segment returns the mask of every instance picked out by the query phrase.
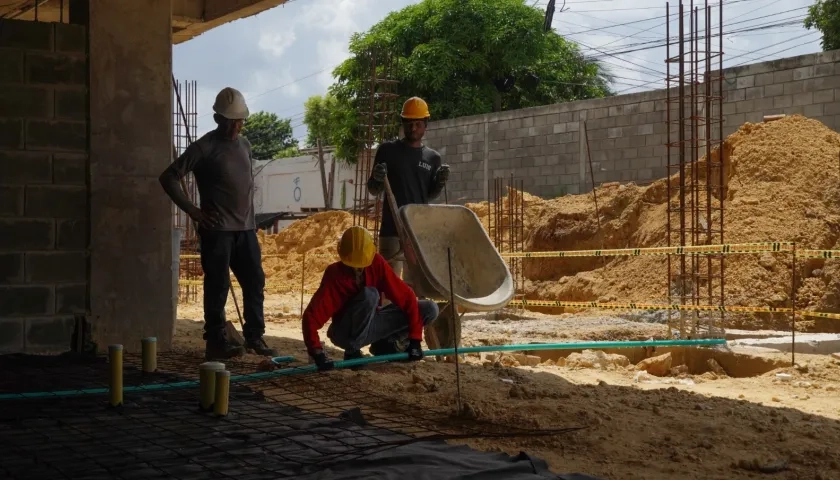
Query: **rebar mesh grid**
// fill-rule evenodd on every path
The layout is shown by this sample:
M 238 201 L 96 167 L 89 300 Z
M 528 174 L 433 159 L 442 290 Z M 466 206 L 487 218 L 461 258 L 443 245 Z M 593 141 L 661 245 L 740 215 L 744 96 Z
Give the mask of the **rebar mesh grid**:
M 453 410 L 424 408 L 382 394 L 347 375 L 304 373 L 299 375 L 242 382 L 231 380 L 230 415 L 221 419 L 199 411 L 197 385 L 171 390 L 126 392 L 124 405 L 117 409 L 109 408 L 104 395 L 4 400 L 0 421 L 1 470 L 14 479 L 25 473 L 27 478 L 239 478 L 291 478 L 305 471 L 327 468 L 330 464 L 359 457 L 420 440 L 453 438 L 527 436 L 565 433 L 568 429 L 550 431 L 526 429 L 452 416 Z M 0 393 L 20 393 L 40 390 L 107 389 L 108 365 L 104 358 L 17 356 L 0 357 L 0 367 L 7 373 L 0 382 Z M 167 353 L 158 355 L 158 372 L 151 374 L 140 373 L 141 356 L 127 353 L 124 358 L 124 383 L 125 387 L 197 380 L 200 357 L 185 354 Z M 253 374 L 257 364 L 230 360 L 223 363 L 235 375 Z

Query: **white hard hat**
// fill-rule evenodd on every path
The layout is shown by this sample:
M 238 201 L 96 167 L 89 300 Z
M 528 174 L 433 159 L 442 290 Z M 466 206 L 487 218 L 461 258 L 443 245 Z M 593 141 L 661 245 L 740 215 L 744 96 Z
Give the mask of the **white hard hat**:
M 226 118 L 233 120 L 246 119 L 249 115 L 249 111 L 244 98 L 240 91 L 230 87 L 226 87 L 217 94 L 215 102 L 213 106 L 213 111 Z

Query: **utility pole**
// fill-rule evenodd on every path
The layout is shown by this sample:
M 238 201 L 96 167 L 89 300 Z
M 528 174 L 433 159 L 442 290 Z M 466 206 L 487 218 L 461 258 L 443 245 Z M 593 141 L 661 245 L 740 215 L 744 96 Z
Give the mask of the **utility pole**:
M 324 197 L 324 204 L 325 208 L 331 208 L 330 202 L 328 196 L 329 195 L 328 190 L 325 167 L 323 153 L 322 142 L 320 138 L 317 139 L 318 159 L 321 177 L 323 197 Z

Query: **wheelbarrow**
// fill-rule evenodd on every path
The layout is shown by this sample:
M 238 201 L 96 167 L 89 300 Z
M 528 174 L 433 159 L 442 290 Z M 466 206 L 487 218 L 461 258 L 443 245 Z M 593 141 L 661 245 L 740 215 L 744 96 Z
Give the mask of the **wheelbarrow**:
M 399 212 L 394 219 L 401 242 L 410 285 L 417 296 L 447 303 L 434 327 L 426 329 L 426 340 L 431 348 L 452 348 L 460 338 L 460 321 L 466 311 L 485 312 L 503 309 L 515 296 L 515 287 L 509 268 L 496 249 L 475 213 L 466 207 L 458 205 L 438 205 L 410 204 L 397 209 L 389 184 L 386 179 L 386 192 L 392 212 Z M 455 332 L 451 331 L 447 318 L 451 314 L 455 319 Z M 452 287 L 450 283 L 448 252 L 451 252 Z M 445 338 L 438 339 L 438 332 L 444 333 Z M 456 306 L 462 310 L 459 316 Z

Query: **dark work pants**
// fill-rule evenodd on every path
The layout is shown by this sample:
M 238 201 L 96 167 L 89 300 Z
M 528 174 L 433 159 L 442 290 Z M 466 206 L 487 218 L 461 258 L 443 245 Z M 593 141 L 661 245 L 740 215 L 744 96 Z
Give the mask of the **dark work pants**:
M 398 306 L 392 303 L 378 310 L 380 294 L 374 287 L 366 287 L 350 299 L 338 316 L 334 318 L 328 330 L 327 335 L 335 344 L 345 350 L 356 351 L 379 340 L 407 338 L 409 329 L 408 317 Z M 429 325 L 437 318 L 439 311 L 438 306 L 433 302 L 425 300 L 418 300 L 420 315 L 424 325 Z
M 229 270 L 232 270 L 242 289 L 244 317 L 244 330 L 243 335 L 247 338 L 258 338 L 264 334 L 265 328 L 263 308 L 265 277 L 261 262 L 261 253 L 255 230 L 243 231 L 209 231 L 201 229 L 200 234 L 201 262 L 204 273 L 204 295 L 203 299 L 205 326 L 204 339 L 222 338 L 225 326 L 225 307 L 230 289 L 230 279 Z

